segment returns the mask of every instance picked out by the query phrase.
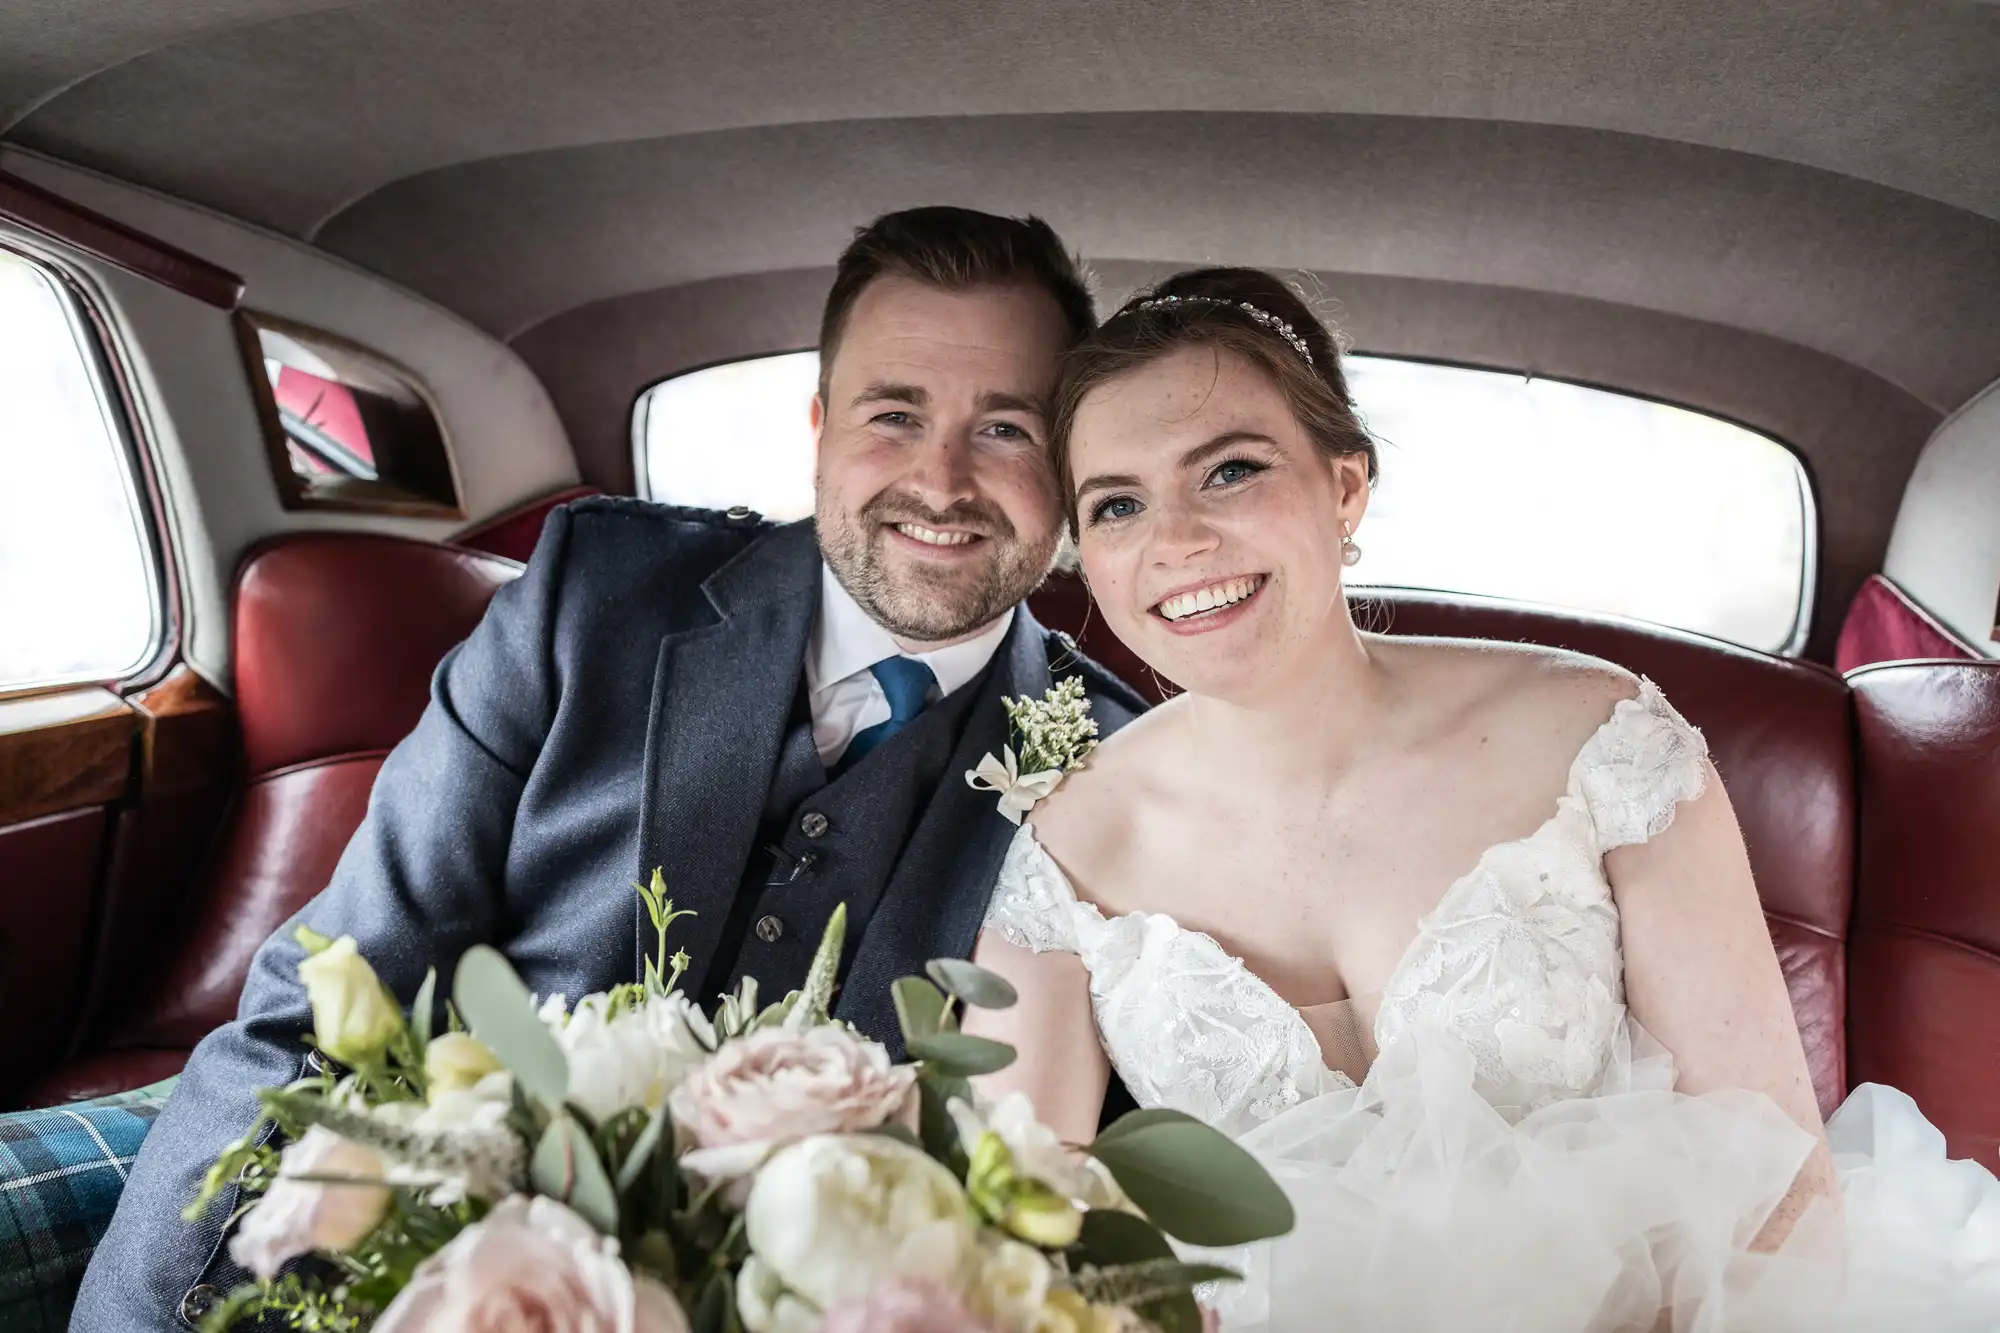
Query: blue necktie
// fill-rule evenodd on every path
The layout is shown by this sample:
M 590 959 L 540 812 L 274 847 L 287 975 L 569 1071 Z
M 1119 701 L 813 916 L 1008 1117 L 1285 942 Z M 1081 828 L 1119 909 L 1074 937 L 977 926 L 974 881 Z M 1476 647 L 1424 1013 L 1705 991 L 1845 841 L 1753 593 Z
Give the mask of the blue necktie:
M 869 727 L 856 734 L 836 766 L 836 772 L 843 772 L 902 729 L 923 711 L 935 678 L 930 668 L 922 662 L 901 656 L 885 659 L 873 665 L 870 670 L 882 688 L 890 707 L 890 719 Z

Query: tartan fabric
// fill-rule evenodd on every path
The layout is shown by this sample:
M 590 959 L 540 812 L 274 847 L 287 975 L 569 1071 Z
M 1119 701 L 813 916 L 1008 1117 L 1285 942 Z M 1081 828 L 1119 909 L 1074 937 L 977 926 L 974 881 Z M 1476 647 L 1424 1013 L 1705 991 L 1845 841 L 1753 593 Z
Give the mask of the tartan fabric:
M 0 1114 L 0 1333 L 59 1333 L 65 1329 L 83 1272 L 117 1205 L 130 1164 L 176 1080 L 171 1079 L 144 1089 L 64 1107 Z

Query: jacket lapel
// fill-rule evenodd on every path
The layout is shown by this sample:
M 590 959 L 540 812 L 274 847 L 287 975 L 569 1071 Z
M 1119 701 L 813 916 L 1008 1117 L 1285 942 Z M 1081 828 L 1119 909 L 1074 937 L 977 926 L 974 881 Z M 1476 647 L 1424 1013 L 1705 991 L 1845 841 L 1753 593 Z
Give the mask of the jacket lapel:
M 993 794 L 972 789 L 963 776 L 987 753 L 998 755 L 1009 739 L 1001 697 L 1041 696 L 1051 686 L 1043 629 L 1022 605 L 985 678 L 945 773 L 865 929 L 836 1010 L 868 1036 L 886 1042 L 893 1059 L 903 1059 L 903 1043 L 889 987 L 902 976 L 920 973 L 931 958 L 970 956 L 983 922 L 991 890 L 1016 827 L 998 812 Z
M 642 879 L 659 866 L 676 907 L 697 913 L 674 924 L 668 950 L 685 949 L 693 961 L 688 976 L 703 977 L 721 935 L 744 869 L 752 855 L 762 810 L 803 670 L 804 655 L 817 605 L 820 557 L 811 522 L 783 526 L 754 543 L 702 583 L 719 620 L 665 636 L 658 652 L 649 719 L 639 840 Z M 635 896 L 635 977 L 640 976 L 654 940 L 650 922 Z

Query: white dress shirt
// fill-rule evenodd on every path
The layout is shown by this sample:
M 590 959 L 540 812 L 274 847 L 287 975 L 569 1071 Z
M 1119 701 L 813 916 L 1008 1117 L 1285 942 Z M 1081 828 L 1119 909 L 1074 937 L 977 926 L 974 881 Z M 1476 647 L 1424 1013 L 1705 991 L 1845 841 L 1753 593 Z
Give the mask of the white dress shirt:
M 976 636 L 958 644 L 924 653 L 903 653 L 888 630 L 863 610 L 823 563 L 820 602 L 804 663 L 816 747 L 824 765 L 831 769 L 858 733 L 891 717 L 889 702 L 870 668 L 882 660 L 901 655 L 926 664 L 937 680 L 929 698 L 935 702 L 974 679 L 988 664 L 1011 625 L 1013 608 Z

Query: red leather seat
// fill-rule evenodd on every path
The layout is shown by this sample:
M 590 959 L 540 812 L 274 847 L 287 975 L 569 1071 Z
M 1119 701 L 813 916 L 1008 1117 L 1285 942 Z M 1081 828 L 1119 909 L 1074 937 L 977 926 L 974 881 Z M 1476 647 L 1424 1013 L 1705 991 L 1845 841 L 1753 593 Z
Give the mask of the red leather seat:
M 1849 1019 L 1852 1079 L 1887 1083 L 1908 1092 L 1945 1135 L 1954 1156 L 1973 1156 L 1993 1168 L 2000 1145 L 2000 661 L 1897 663 L 1865 668 L 1852 674 L 1860 748 L 1860 856 L 1851 950 Z
M 445 546 L 374 534 L 318 533 L 283 537 L 253 550 L 239 571 L 234 598 L 235 679 L 245 783 L 224 826 L 197 898 L 192 925 L 161 976 L 135 996 L 103 1048 L 38 1081 L 29 1104 L 56 1104 L 143 1085 L 176 1072 L 200 1037 L 233 1017 L 252 954 L 269 935 L 323 888 L 362 815 L 376 774 L 387 752 L 415 725 L 428 700 L 430 678 L 443 655 L 472 631 L 494 592 L 520 572 L 513 562 Z
M 452 539 L 454 545 L 525 563 L 533 552 L 549 514 L 552 510 L 570 501 L 603 493 L 594 486 L 579 485 L 533 499 L 462 531 Z

